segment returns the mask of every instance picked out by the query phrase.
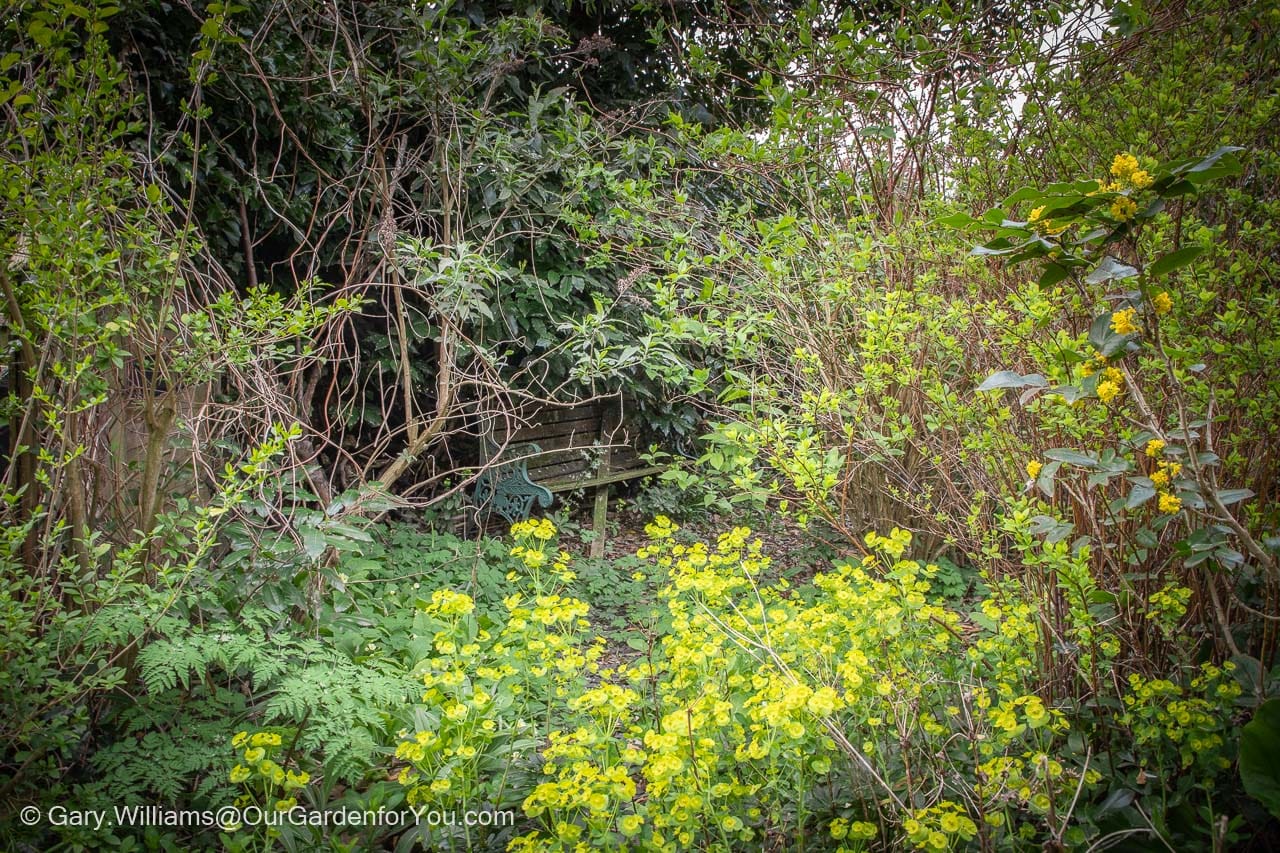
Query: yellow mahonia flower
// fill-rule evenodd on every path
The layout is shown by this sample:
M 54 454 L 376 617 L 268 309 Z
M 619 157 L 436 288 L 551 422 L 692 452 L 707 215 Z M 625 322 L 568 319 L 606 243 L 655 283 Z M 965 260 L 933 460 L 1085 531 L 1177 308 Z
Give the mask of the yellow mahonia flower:
M 1182 508 L 1182 502 L 1180 498 L 1167 492 L 1162 492 L 1159 497 L 1159 511 L 1170 514 L 1176 513 Z
M 1056 223 L 1051 219 L 1042 219 L 1045 206 L 1041 205 L 1033 209 L 1030 213 L 1028 223 L 1036 230 L 1051 235 L 1060 233 L 1068 228 L 1071 223 Z
M 1170 481 L 1168 471 L 1161 469 L 1152 473 L 1150 477 L 1153 484 L 1158 488 L 1162 489 L 1168 486 Z
M 1154 178 L 1145 170 L 1140 169 L 1133 172 L 1128 179 L 1129 184 L 1136 189 L 1145 189 L 1151 186 L 1154 182 Z
M 1121 390 L 1120 386 L 1111 381 L 1105 381 L 1098 384 L 1096 391 L 1097 395 L 1102 402 L 1109 403 L 1120 394 Z
M 1136 157 L 1126 152 L 1122 152 L 1115 156 L 1111 165 L 1110 170 L 1111 175 L 1121 181 L 1131 181 L 1134 174 L 1139 171 L 1139 165 Z
M 1172 300 L 1168 292 L 1163 291 L 1152 298 L 1152 304 L 1153 308 L 1158 315 L 1166 314 L 1172 309 L 1173 305 Z
M 1140 330 L 1136 322 L 1136 309 L 1129 307 L 1115 312 L 1112 316 L 1110 325 L 1112 329 L 1116 334 L 1125 335 L 1136 333 Z
M 1150 439 L 1145 446 L 1145 454 L 1149 457 L 1154 458 L 1161 455 L 1166 445 L 1165 441 L 1158 439 Z
M 1033 480 L 1037 478 L 1043 467 L 1043 465 L 1040 461 L 1032 459 L 1026 463 L 1026 472 L 1029 478 Z
M 1138 207 L 1137 203 L 1132 199 L 1126 196 L 1121 196 L 1113 201 L 1110 207 L 1110 213 L 1112 217 L 1121 222 L 1127 221 L 1137 214 Z

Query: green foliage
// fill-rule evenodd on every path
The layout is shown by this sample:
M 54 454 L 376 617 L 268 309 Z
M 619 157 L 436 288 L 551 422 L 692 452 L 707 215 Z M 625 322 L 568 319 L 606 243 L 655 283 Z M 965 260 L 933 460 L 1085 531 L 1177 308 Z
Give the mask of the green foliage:
M 1245 790 L 1265 807 L 1274 817 L 1280 817 L 1280 781 L 1276 768 L 1280 766 L 1280 700 L 1272 699 L 1258 706 L 1251 721 L 1242 728 L 1241 737 L 1240 773 Z
M 452 5 L 213 4 L 15 3 L 0 24 L 0 273 L 4 464 L 0 472 L 0 796 L 8 806 L 251 805 L 270 811 L 387 807 L 405 819 L 384 827 L 0 827 L 0 845 L 22 849 L 760 849 L 1086 849 L 1125 843 L 1225 850 L 1272 813 L 1277 570 L 1275 425 L 1280 417 L 1274 130 L 1280 13 L 1265 4 L 900 4 Z M 635 559 L 577 560 L 557 546 L 573 509 L 473 542 L 403 523 L 423 503 L 437 525 L 460 512 L 488 424 L 529 405 L 619 393 L 671 469 L 638 499 L 652 540 Z M 426 825 L 408 809 L 518 811 L 517 826 Z M 779 576 L 744 520 L 786 534 L 788 563 L 832 563 Z M 666 519 L 714 512 L 739 524 L 706 543 Z

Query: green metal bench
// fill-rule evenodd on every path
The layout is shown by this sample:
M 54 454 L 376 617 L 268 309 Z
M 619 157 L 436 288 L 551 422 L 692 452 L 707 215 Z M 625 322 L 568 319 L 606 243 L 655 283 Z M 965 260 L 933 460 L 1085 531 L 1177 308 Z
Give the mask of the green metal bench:
M 524 447 L 517 457 L 507 462 L 501 462 L 485 471 L 476 480 L 473 496 L 473 501 L 482 518 L 493 513 L 500 515 L 510 524 L 529 518 L 535 502 L 543 508 L 549 508 L 553 501 L 553 493 L 548 489 L 533 482 L 528 473 L 527 456 L 543 452 L 537 444 L 529 444 Z

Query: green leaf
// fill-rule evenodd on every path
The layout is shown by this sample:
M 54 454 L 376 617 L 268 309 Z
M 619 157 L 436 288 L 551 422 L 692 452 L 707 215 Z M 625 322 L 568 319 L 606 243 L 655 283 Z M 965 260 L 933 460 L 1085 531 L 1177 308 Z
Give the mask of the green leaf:
M 1246 488 L 1239 489 L 1226 489 L 1215 492 L 1216 499 L 1223 505 L 1226 506 L 1251 498 L 1256 494 L 1253 491 Z
M 1054 262 L 1049 262 L 1045 267 L 1038 282 L 1039 288 L 1047 288 L 1067 278 L 1070 270 L 1061 264 Z
M 980 392 L 1007 388 L 1046 387 L 1048 382 L 1041 374 L 1035 374 L 1021 375 L 1014 371 L 1005 370 L 996 372 L 987 378 L 976 390 Z
M 936 219 L 935 223 L 949 228 L 962 229 L 966 228 L 978 222 L 974 217 L 966 213 L 957 213 Z
M 1095 318 L 1090 328 L 1088 339 L 1098 352 L 1106 357 L 1110 357 L 1125 348 L 1136 335 L 1120 335 L 1114 332 L 1111 326 L 1112 315 L 1110 311 Z
M 1053 461 L 1043 467 L 1035 483 L 1037 489 L 1047 497 L 1052 498 L 1054 493 L 1054 482 L 1057 472 L 1060 468 L 1062 463 L 1058 461 Z
M 1086 279 L 1086 283 L 1095 284 L 1137 276 L 1139 270 L 1129 265 L 1123 263 L 1108 255 L 1098 267 Z
M 1125 505 L 1125 509 L 1133 509 L 1140 506 L 1148 501 L 1155 496 L 1156 490 L 1149 480 L 1145 482 L 1135 483 L 1127 498 Z
M 1053 448 L 1045 452 L 1044 456 L 1049 459 L 1088 468 L 1094 468 L 1098 466 L 1098 461 L 1096 457 L 1067 448 Z
M 304 549 L 309 559 L 316 560 L 324 551 L 327 544 L 325 536 L 317 529 L 312 527 L 306 527 L 301 530 L 301 536 L 303 541 Z
M 1024 186 L 1013 193 L 1004 200 L 1003 207 L 1007 209 L 1011 209 L 1019 203 L 1025 201 L 1040 198 L 1042 194 L 1040 190 L 1029 186 Z
M 1169 253 L 1160 258 L 1148 267 L 1147 272 L 1150 277 L 1160 277 L 1190 263 L 1204 251 L 1204 247 L 1199 245 L 1185 247 Z
M 1280 698 L 1272 698 L 1260 705 L 1251 721 L 1241 729 L 1239 759 L 1241 781 L 1246 792 L 1265 807 L 1274 816 L 1280 819 Z

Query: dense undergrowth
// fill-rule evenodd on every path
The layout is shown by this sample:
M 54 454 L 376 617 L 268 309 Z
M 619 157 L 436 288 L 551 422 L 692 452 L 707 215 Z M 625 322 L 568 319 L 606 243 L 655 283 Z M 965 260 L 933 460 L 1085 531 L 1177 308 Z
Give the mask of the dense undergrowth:
M 0 846 L 17 850 L 594 850 L 1268 850 L 1278 835 L 1280 527 L 1276 509 L 1280 342 L 1277 239 L 1280 12 L 1272 3 L 1084 4 L 555 4 L 520 10 L 502 4 L 53 3 L 6 5 L 0 61 L 0 278 L 4 456 L 0 468 Z M 591 560 L 569 538 L 579 522 L 567 509 L 475 537 L 466 505 L 494 419 L 605 396 L 619 397 L 667 470 L 628 495 L 644 545 Z

